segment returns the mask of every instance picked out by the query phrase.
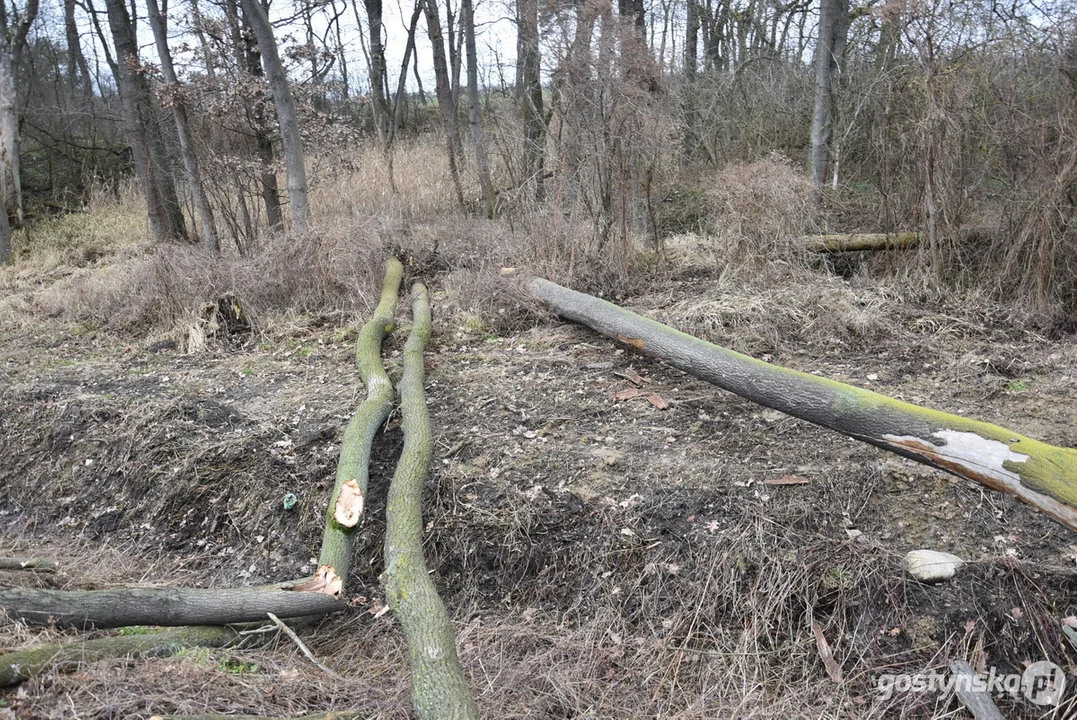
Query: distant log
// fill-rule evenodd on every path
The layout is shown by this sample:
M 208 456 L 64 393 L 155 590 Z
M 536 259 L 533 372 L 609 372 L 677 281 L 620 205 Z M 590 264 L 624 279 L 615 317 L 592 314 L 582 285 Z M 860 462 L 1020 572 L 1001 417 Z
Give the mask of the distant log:
M 305 585 L 315 588 L 309 591 L 278 588 L 201 589 L 175 588 L 129 588 L 81 591 L 11 588 L 0 588 L 0 608 L 11 617 L 33 625 L 54 624 L 60 626 L 103 629 L 136 625 L 167 626 L 200 625 L 223 625 L 264 620 L 270 611 L 279 617 L 295 617 L 326 614 L 343 610 L 346 606 L 332 595 L 318 589 L 318 581 L 306 581 Z
M 337 468 L 335 485 L 330 500 L 318 563 L 321 572 L 332 572 L 338 595 L 342 591 L 348 575 L 352 553 L 354 532 L 359 527 L 365 508 L 365 497 L 368 489 L 370 454 L 375 436 L 388 417 L 395 401 L 395 392 L 381 361 L 381 347 L 384 339 L 393 329 L 398 295 L 404 268 L 396 258 L 391 258 L 386 265 L 380 300 L 371 318 L 360 331 L 355 350 L 357 369 L 368 394 L 345 429 Z
M 871 233 L 837 234 L 809 235 L 801 237 L 801 241 L 808 251 L 818 253 L 834 253 L 858 251 L 870 251 L 914 248 L 919 242 L 922 235 L 918 232 L 907 232 L 891 234 Z
M 220 648 L 232 643 L 238 636 L 237 630 L 227 627 L 187 627 L 168 631 L 137 635 L 129 635 L 88 640 L 61 645 L 57 644 L 10 652 L 0 656 L 0 687 L 7 687 L 55 669 L 73 669 L 84 663 L 114 658 L 133 657 L 165 657 L 191 647 Z
M 479 717 L 459 661 L 451 621 L 431 579 L 423 555 L 421 502 L 423 486 L 430 470 L 433 452 L 433 436 L 424 390 L 424 350 L 431 333 L 431 315 L 426 288 L 417 282 L 413 287 L 413 326 L 404 350 L 403 373 L 400 385 L 404 446 L 388 492 L 384 549 L 385 571 L 382 578 L 388 603 L 402 626 L 408 645 L 412 675 L 412 702 L 420 720 L 448 719 L 471 720 Z
M 528 285 L 533 296 L 545 302 L 561 316 L 630 345 L 673 366 L 759 404 L 808 421 L 925 464 L 980 483 L 995 490 L 1014 496 L 1077 532 L 1077 450 L 1052 446 L 1029 438 L 1002 427 L 917 406 L 839 382 L 772 365 L 691 336 L 597 298 L 536 278 Z
M 0 557 L 0 570 L 33 570 L 41 572 L 55 572 L 58 568 L 58 564 L 54 561 L 40 558 L 22 557 Z

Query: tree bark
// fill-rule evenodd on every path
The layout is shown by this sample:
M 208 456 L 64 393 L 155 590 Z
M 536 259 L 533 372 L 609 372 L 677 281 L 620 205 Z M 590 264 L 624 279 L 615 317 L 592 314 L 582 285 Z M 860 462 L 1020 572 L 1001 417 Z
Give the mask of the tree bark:
M 516 102 L 523 129 L 523 161 L 525 177 L 535 179 L 535 201 L 542 202 L 545 198 L 544 168 L 546 127 L 544 115 L 544 105 L 541 80 L 541 59 L 539 21 L 539 0 L 516 0 L 517 25 L 518 29 L 517 50 Z
M 427 22 L 428 34 L 432 49 L 435 78 L 435 85 L 441 119 L 446 140 L 450 174 L 459 205 L 464 208 L 464 197 L 457 163 L 461 145 L 458 126 L 455 99 L 446 58 L 445 43 L 441 27 L 436 0 L 420 0 Z
M 386 94 L 387 78 L 387 68 L 383 38 L 383 7 L 382 0 L 363 0 L 368 22 L 370 51 L 369 66 L 369 78 L 372 95 L 375 125 L 379 139 L 384 145 L 387 141 L 392 115 Z
M 625 343 L 697 377 L 750 400 L 914 460 L 1014 496 L 1077 532 L 1077 450 L 1048 445 L 998 426 L 909 404 L 846 384 L 772 365 L 703 341 L 589 295 L 569 290 L 541 278 L 530 282 L 530 292 L 563 317 Z
M 217 648 L 226 646 L 236 640 L 238 634 L 235 629 L 228 627 L 187 627 L 168 631 L 139 635 L 100 638 L 60 645 L 56 644 L 12 652 L 0 655 L 0 687 L 12 686 L 31 678 L 58 668 L 72 669 L 80 664 L 113 658 L 134 657 L 167 657 L 189 647 L 202 647 Z
M 66 591 L 39 589 L 0 588 L 0 610 L 28 624 L 65 626 L 103 629 L 133 625 L 178 626 L 183 625 L 218 625 L 259 621 L 270 611 L 279 617 L 320 615 L 343 610 L 345 605 L 323 587 L 302 591 L 303 585 L 295 585 L 295 590 L 286 587 L 221 589 L 153 588 L 130 588 L 82 591 Z
M 682 97 L 682 103 L 684 119 L 684 132 L 682 137 L 681 160 L 683 165 L 688 165 L 699 153 L 699 145 L 697 125 L 697 95 L 698 41 L 700 26 L 698 0 L 687 0 L 687 18 L 684 51 L 684 89 Z
M 24 557 L 0 557 L 0 570 L 33 570 L 41 572 L 55 572 L 58 568 L 58 564 L 54 561 L 40 558 Z
M 390 486 L 386 505 L 385 570 L 382 578 L 388 603 L 400 622 L 407 640 L 412 674 L 412 700 L 417 715 L 423 720 L 452 718 L 467 719 L 478 718 L 478 710 L 472 698 L 457 655 L 451 621 L 430 577 L 423 554 L 421 504 L 423 485 L 429 473 L 433 452 L 433 436 L 424 391 L 424 350 L 431 333 L 431 316 L 427 290 L 421 283 L 413 285 L 413 327 L 404 349 L 403 374 L 400 384 L 404 447 Z
M 473 0 L 461 0 L 461 21 L 465 38 L 465 47 L 467 74 L 467 89 L 469 105 L 469 120 L 476 159 L 476 167 L 483 193 L 484 209 L 487 219 L 494 219 L 497 213 L 496 200 L 486 151 L 484 130 L 481 115 L 481 108 L 478 84 L 477 50 L 476 45 Z
M 137 43 L 130 15 L 123 0 L 106 0 L 108 19 L 116 51 L 116 81 L 120 96 L 128 138 L 134 160 L 136 175 L 146 203 L 153 237 L 158 243 L 187 238 L 181 209 L 175 195 L 174 183 L 164 175 L 169 174 L 164 158 L 158 158 L 158 145 L 154 141 L 152 104 L 153 100 L 148 83 L 141 70 Z
M 150 27 L 154 36 L 160 62 L 162 74 L 167 85 L 181 154 L 194 206 L 202 227 L 203 243 L 206 251 L 214 255 L 219 254 L 219 242 L 211 207 L 203 186 L 199 170 L 199 165 L 190 130 L 184 93 L 174 69 L 170 50 L 167 40 L 167 22 L 159 8 L 157 0 L 146 0 Z
M 20 225 L 23 215 L 23 203 L 20 174 L 20 141 L 16 76 L 21 63 L 21 55 L 26 43 L 30 28 L 36 17 L 39 9 L 39 0 L 28 0 L 21 13 L 8 17 L 7 2 L 0 2 L 0 209 Z M 0 264 L 8 262 L 11 256 L 10 227 L 8 221 L 0 224 Z
M 278 50 L 272 27 L 265 10 L 258 0 L 241 0 L 243 10 L 257 39 L 266 75 L 274 98 L 287 174 L 288 195 L 291 207 L 293 230 L 299 234 L 305 233 L 309 228 L 310 212 L 304 153 L 295 104 Z
M 871 251 L 914 248 L 920 241 L 922 233 L 916 232 L 905 233 L 864 233 L 809 235 L 799 238 L 809 252 L 822 253 L 834 253 L 856 251 Z
M 353 534 L 360 525 L 365 509 L 365 497 L 368 489 L 370 456 L 374 437 L 389 416 L 395 400 L 395 392 L 381 361 L 381 347 L 384 339 L 393 329 L 399 289 L 403 274 L 403 266 L 395 257 L 387 262 L 380 300 L 371 318 L 360 331 L 356 346 L 356 365 L 368 395 L 350 421 L 343 436 L 334 489 L 331 495 L 319 560 L 319 568 L 331 568 L 342 584 L 347 581 L 353 549 Z
M 835 47 L 839 43 L 837 36 L 839 28 L 847 27 L 842 15 L 847 14 L 847 0 L 820 0 L 820 16 L 815 57 L 815 95 L 811 129 L 810 170 L 816 204 L 820 200 L 823 186 L 826 180 L 832 131 L 831 109 L 832 105 L 832 87 L 836 65 Z

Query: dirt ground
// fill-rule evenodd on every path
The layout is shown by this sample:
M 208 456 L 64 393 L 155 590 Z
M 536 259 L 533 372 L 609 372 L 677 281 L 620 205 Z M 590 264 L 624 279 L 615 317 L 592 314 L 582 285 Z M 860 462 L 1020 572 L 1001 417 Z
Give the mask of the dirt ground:
M 504 718 L 970 718 L 954 698 L 935 692 L 879 692 L 880 674 L 943 672 L 950 659 L 967 658 L 976 668 L 1020 673 L 1028 663 L 1049 659 L 1069 672 L 1070 689 L 1061 707 L 1050 709 L 1004 694 L 997 704 L 1011 718 L 1077 718 L 1077 649 L 1066 641 L 1061 622 L 1077 613 L 1077 535 L 1009 498 L 755 405 L 553 317 L 513 333 L 495 334 L 482 319 L 437 316 L 449 290 L 434 296 L 437 337 L 427 356 L 429 399 L 437 436 L 437 456 L 425 499 L 427 560 L 457 627 L 461 656 L 484 716 Z M 291 579 L 313 571 L 342 429 L 363 395 L 352 361 L 354 334 L 342 319 L 303 316 L 276 327 L 209 340 L 203 352 L 185 354 L 182 342 L 143 340 L 56 322 L 4 330 L 0 340 L 0 553 L 45 555 L 63 562 L 58 574 L 0 573 L 0 583 L 76 589 L 136 585 L 234 586 Z M 674 273 L 664 290 L 623 299 L 627 307 L 755 356 L 936 408 L 991 421 L 1053 444 L 1077 447 L 1077 336 L 1067 329 L 1036 327 L 991 302 L 920 300 L 863 278 L 847 281 L 819 270 L 817 280 L 784 288 L 725 282 L 697 272 Z M 391 614 L 379 613 L 384 496 L 402 435 L 395 415 L 376 443 L 368 517 L 359 537 L 349 611 L 303 633 L 313 653 L 348 680 L 336 681 L 313 666 L 286 637 L 258 650 L 193 651 L 169 658 L 99 662 L 0 691 L 0 718 L 144 718 L 156 713 L 227 713 L 293 716 L 320 710 L 357 708 L 372 718 L 410 717 L 405 645 Z M 901 557 L 915 547 L 954 552 L 969 562 L 953 581 L 929 587 L 906 578 Z M 0 627 L 0 652 L 85 635 L 7 623 Z M 643 398 L 619 401 L 613 395 L 632 387 L 630 368 L 669 405 L 661 410 Z M 813 622 L 834 652 L 842 677 L 827 675 L 812 628 Z M 389 373 L 397 377 L 406 321 L 385 347 Z M 285 511 L 287 492 L 299 500 Z

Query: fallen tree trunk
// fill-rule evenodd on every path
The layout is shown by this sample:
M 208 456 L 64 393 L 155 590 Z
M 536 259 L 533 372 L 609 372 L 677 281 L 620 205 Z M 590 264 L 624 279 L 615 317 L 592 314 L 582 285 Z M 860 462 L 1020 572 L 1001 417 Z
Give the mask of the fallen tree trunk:
M 307 591 L 284 588 L 199 589 L 179 588 L 129 588 L 82 591 L 12 588 L 0 588 L 0 608 L 13 618 L 31 624 L 103 629 L 135 625 L 168 626 L 199 625 L 223 625 L 264 620 L 269 612 L 283 618 L 326 614 L 343 610 L 346 606 L 332 595 L 319 590 Z M 306 581 L 311 586 L 316 581 Z
M 54 561 L 40 558 L 20 557 L 0 557 L 0 570 L 35 570 L 41 572 L 55 572 L 58 568 L 58 564 Z
M 237 630 L 227 627 L 186 627 L 157 633 L 102 638 L 64 644 L 49 645 L 6 653 L 0 656 L 0 687 L 7 687 L 58 668 L 74 668 L 81 664 L 107 659 L 127 657 L 166 657 L 186 648 L 195 647 L 219 648 L 231 644 L 238 636 Z
M 319 559 L 319 572 L 325 574 L 339 596 L 348 575 L 353 545 L 353 535 L 363 516 L 368 485 L 370 455 L 374 437 L 389 416 L 395 400 L 394 389 L 381 361 L 381 346 L 385 337 L 393 329 L 398 294 L 404 267 L 395 257 L 387 262 L 380 300 L 371 318 L 361 329 L 356 345 L 356 365 L 368 395 L 350 421 L 343 436 L 334 489 L 331 495 Z
M 470 719 L 479 717 L 459 661 L 451 621 L 429 575 L 423 553 L 421 503 L 423 486 L 429 472 L 433 453 L 433 437 L 424 391 L 424 350 L 431 333 L 431 317 L 427 290 L 417 282 L 413 287 L 413 326 L 404 350 L 403 375 L 400 384 L 404 447 L 388 492 L 384 549 L 385 571 L 382 578 L 388 603 L 400 622 L 407 640 L 412 674 L 412 701 L 417 714 L 423 720 Z
M 1002 427 L 917 406 L 839 382 L 772 365 L 707 342 L 635 314 L 603 300 L 536 278 L 528 285 L 533 296 L 545 302 L 561 316 L 630 345 L 677 368 L 762 405 L 805 420 L 1014 496 L 1077 532 L 1077 451 L 1036 441 Z
M 835 253 L 857 251 L 870 251 L 914 248 L 919 242 L 922 235 L 918 232 L 907 232 L 889 234 L 877 233 L 829 234 L 801 236 L 801 241 L 808 252 L 823 253 Z

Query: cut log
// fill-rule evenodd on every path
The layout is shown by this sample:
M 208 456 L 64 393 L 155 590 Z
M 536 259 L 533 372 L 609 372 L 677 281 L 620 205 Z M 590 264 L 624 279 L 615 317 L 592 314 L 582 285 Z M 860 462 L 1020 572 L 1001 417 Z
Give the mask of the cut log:
M 919 232 L 907 232 L 890 234 L 878 233 L 830 234 L 802 236 L 800 239 L 807 251 L 818 253 L 834 253 L 858 251 L 872 251 L 914 248 L 919 243 L 921 235 Z
M 1039 442 L 1002 427 L 910 404 L 847 384 L 772 365 L 691 336 L 597 298 L 536 278 L 528 285 L 533 296 L 549 304 L 559 315 L 631 346 L 695 376 L 752 401 L 978 483 L 1014 496 L 1077 532 L 1077 451 Z
M 389 416 L 395 400 L 394 389 L 381 361 L 381 347 L 384 339 L 393 329 L 398 295 L 404 268 L 395 257 L 387 261 L 380 301 L 371 318 L 360 331 L 355 350 L 357 368 L 368 395 L 350 421 L 343 436 L 334 489 L 331 495 L 319 559 L 320 569 L 332 569 L 342 589 L 348 575 L 353 545 L 353 535 L 363 515 L 368 484 L 370 455 L 374 437 Z
M 433 452 L 433 436 L 424 391 L 424 350 L 431 333 L 431 316 L 427 290 L 417 282 L 413 287 L 413 326 L 404 350 L 403 373 L 400 383 L 404 446 L 388 492 L 384 549 L 385 571 L 382 578 L 388 603 L 401 624 L 409 648 L 413 705 L 420 720 L 449 719 L 467 720 L 479 717 L 459 661 L 451 621 L 429 575 L 423 553 L 421 503 L 423 486 L 430 470 Z
M 11 588 L 0 588 L 0 608 L 13 618 L 31 624 L 103 629 L 135 625 L 168 626 L 199 625 L 223 625 L 264 620 L 270 612 L 280 617 L 323 615 L 345 609 L 346 605 L 327 592 L 293 590 L 280 588 L 200 589 L 174 588 L 133 588 L 81 591 Z
M 123 657 L 162 657 L 172 655 L 181 650 L 193 647 L 220 648 L 232 643 L 238 636 L 237 630 L 227 627 L 186 627 L 172 630 L 141 635 L 132 635 L 94 639 L 60 645 L 49 645 L 6 653 L 0 656 L 0 687 L 7 687 L 55 669 L 73 669 L 84 663 Z
M 54 561 L 40 558 L 22 557 L 0 557 L 0 570 L 32 570 L 40 572 L 55 572 L 58 568 L 58 564 Z

